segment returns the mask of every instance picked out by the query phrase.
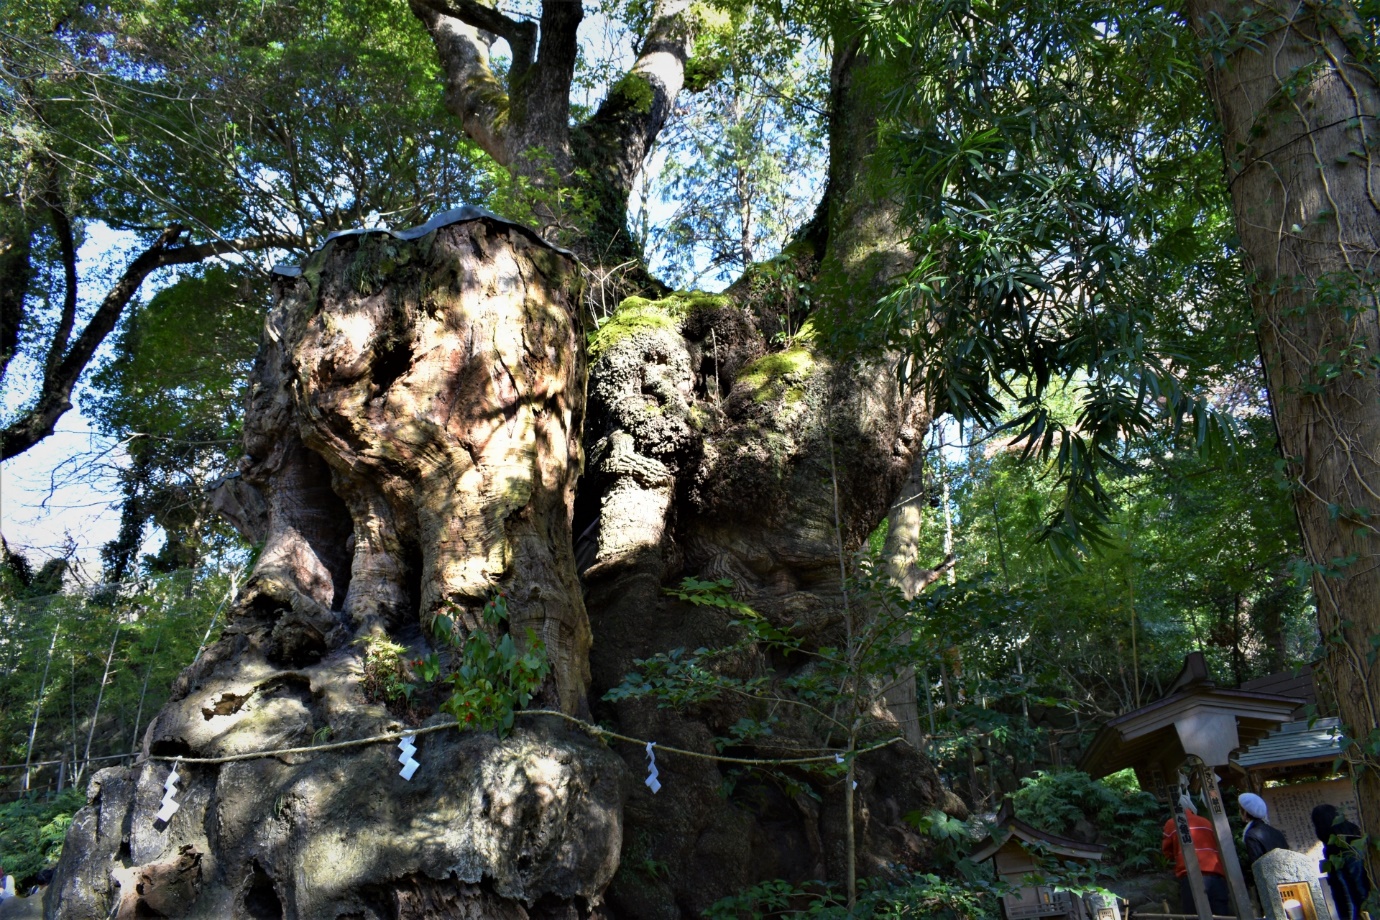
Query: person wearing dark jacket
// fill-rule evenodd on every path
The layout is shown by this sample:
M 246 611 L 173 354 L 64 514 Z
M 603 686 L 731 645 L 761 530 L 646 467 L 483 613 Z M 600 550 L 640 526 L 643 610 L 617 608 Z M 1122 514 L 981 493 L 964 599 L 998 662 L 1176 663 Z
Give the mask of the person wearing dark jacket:
M 1359 826 L 1342 818 L 1335 806 L 1328 804 L 1315 806 L 1311 814 L 1311 820 L 1319 840 L 1324 843 L 1325 866 L 1330 887 L 1340 920 L 1361 920 L 1362 908 L 1370 892 L 1370 885 L 1362 861 L 1351 844 L 1362 836 Z
M 1287 839 L 1282 832 L 1268 823 L 1268 806 L 1260 796 L 1253 793 L 1245 793 L 1239 797 L 1238 803 L 1242 813 L 1243 820 L 1247 820 L 1243 835 L 1246 848 L 1246 868 L 1250 867 L 1257 859 L 1274 849 L 1288 849 L 1289 845 Z

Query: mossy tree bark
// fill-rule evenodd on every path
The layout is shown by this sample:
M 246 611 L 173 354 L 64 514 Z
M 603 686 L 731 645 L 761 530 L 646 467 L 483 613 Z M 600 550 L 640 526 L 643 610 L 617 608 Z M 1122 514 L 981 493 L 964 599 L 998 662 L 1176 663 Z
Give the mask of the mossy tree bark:
M 1345 0 L 1295 4 L 1272 2 L 1257 4 L 1193 0 L 1186 9 L 1203 42 L 1210 87 L 1222 122 L 1224 150 L 1238 232 L 1248 268 L 1262 354 L 1282 450 L 1294 488 L 1295 505 L 1312 574 L 1325 650 L 1324 669 L 1356 746 L 1347 753 L 1356 765 L 1363 821 L 1373 838 L 1380 834 L 1380 683 L 1373 639 L 1380 631 L 1380 399 L 1380 298 L 1380 91 L 1373 66 L 1358 55 L 1356 13 Z M 1372 870 L 1380 868 L 1372 849 Z
M 576 263 L 523 228 L 471 213 L 422 233 L 340 236 L 283 282 L 254 375 L 241 491 L 263 497 L 265 545 L 224 636 L 180 681 L 145 739 L 146 755 L 207 758 L 329 739 L 356 739 L 442 716 L 379 700 L 369 642 L 388 639 L 407 661 L 435 650 L 427 624 L 451 610 L 464 631 L 486 629 L 477 613 L 489 591 L 506 591 L 515 640 L 530 626 L 547 647 L 553 674 L 538 703 L 612 725 L 626 735 L 713 755 L 740 719 L 773 716 L 771 703 L 733 698 L 674 709 L 603 699 L 643 657 L 672 649 L 725 646 L 740 637 L 729 612 L 679 603 L 662 590 L 687 575 L 732 579 L 736 595 L 812 649 L 847 643 L 841 564 L 886 517 L 912 468 L 932 414 L 883 359 L 838 358 L 802 329 L 811 309 L 773 272 L 751 272 L 725 294 L 628 298 L 604 325 L 581 327 Z M 100 775 L 93 804 L 78 817 L 49 912 L 72 918 L 153 909 L 170 916 L 538 917 L 673 920 L 698 916 L 712 901 L 766 878 L 837 880 L 925 865 L 930 847 L 902 818 L 945 801 L 935 771 L 915 748 L 899 744 L 857 758 L 851 799 L 842 779 L 799 770 L 747 771 L 711 759 L 661 755 L 659 793 L 645 787 L 645 749 L 619 741 L 606 748 L 546 717 L 521 717 L 511 738 L 446 730 L 418 739 L 421 768 L 409 784 L 398 777 L 391 744 L 184 767 L 183 808 L 166 828 L 151 824 L 169 765 L 157 760 Z M 565 67 L 580 4 L 546 3 L 539 34 L 478 4 L 413 2 L 447 65 L 455 113 L 516 174 L 576 182 L 596 160 L 607 169 L 584 192 L 601 203 L 593 231 L 572 241 L 604 259 L 601 220 L 621 234 L 628 185 L 681 82 L 687 36 L 684 4 L 662 2 L 630 78 L 588 122 L 571 130 L 546 97 L 502 98 L 485 79 L 488 35 L 508 37 L 522 92 Z M 830 310 L 847 311 L 875 296 L 910 260 L 870 156 L 884 74 L 841 39 L 836 56 L 831 186 L 817 217 L 780 259 Z M 772 736 L 744 741 L 734 752 L 769 759 L 843 748 L 849 739 L 787 706 Z M 759 650 L 723 666 L 732 674 L 780 681 L 808 665 Z

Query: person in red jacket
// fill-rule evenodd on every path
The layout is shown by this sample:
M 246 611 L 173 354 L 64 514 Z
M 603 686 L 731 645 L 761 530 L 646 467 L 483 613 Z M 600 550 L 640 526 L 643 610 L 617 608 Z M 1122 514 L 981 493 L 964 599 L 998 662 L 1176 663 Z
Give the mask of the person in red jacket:
M 1209 901 L 1213 915 L 1231 916 L 1228 889 L 1215 830 L 1208 820 L 1199 816 L 1190 796 L 1185 792 L 1180 798 L 1190 830 Z M 1182 911 L 1186 914 L 1197 915 L 1197 909 L 1191 889 L 1175 819 L 1171 816 L 1164 826 L 1162 849 L 1165 856 L 1173 862 L 1175 874 L 1179 881 Z

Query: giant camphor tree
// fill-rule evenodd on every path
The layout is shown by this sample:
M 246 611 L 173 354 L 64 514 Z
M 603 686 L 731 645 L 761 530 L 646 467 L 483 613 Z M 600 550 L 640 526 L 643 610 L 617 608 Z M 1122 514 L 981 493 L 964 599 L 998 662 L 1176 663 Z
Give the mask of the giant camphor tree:
M 412 5 L 446 68 L 446 106 L 510 178 L 501 200 L 545 235 L 480 211 L 450 211 L 412 232 L 341 235 L 278 278 L 250 388 L 240 477 L 262 500 L 238 503 L 237 522 L 263 546 L 222 638 L 182 675 L 145 738 L 146 763 L 98 777 L 91 806 L 77 816 L 48 910 L 60 916 L 128 915 L 437 917 L 693 916 L 716 899 L 765 877 L 845 879 L 922 863 L 928 846 L 901 817 L 944 801 L 934 771 L 914 748 L 877 744 L 896 729 L 878 699 L 899 696 L 885 673 L 831 697 L 828 673 L 857 649 L 864 608 L 845 593 L 845 560 L 884 517 L 911 467 L 932 411 L 881 359 L 830 357 L 803 323 L 813 302 L 845 315 L 877 296 L 910 261 L 881 169 L 871 159 L 889 68 L 861 50 L 852 16 L 819 16 L 813 27 L 833 45 L 828 192 L 766 280 L 751 273 L 723 296 L 664 292 L 642 272 L 628 278 L 641 292 L 596 326 L 581 292 L 602 267 L 636 257 L 625 223 L 630 186 L 689 74 L 708 80 L 744 14 L 675 2 L 633 7 L 638 55 L 593 112 L 578 118 L 571 104 L 581 4 L 547 0 L 535 19 L 514 18 L 478 3 Z M 603 700 L 641 660 L 678 648 L 735 648 L 734 654 L 694 665 L 689 698 L 669 709 L 632 691 Z M 434 667 L 449 678 L 452 696 L 389 692 L 392 684 Z M 685 576 L 733 586 L 697 605 L 662 591 Z M 174 758 L 181 757 L 180 811 L 154 822 Z M 397 734 L 417 728 L 417 774 L 397 776 Z M 637 782 L 649 756 L 641 741 L 660 742 L 658 793 Z M 604 721 L 623 737 L 604 746 L 569 719 Z M 511 716 L 495 698 L 552 712 Z M 502 69 L 489 56 L 498 36 L 512 52 Z M 742 643 L 748 629 L 777 644 Z
M 620 273 L 628 296 L 611 318 L 589 316 L 580 290 L 640 256 L 626 226 L 628 193 L 678 96 L 713 79 L 746 9 L 663 1 L 629 8 L 637 54 L 592 112 L 572 107 L 582 5 L 548 0 L 524 17 L 471 1 L 408 4 L 445 70 L 445 105 L 503 172 L 503 210 L 543 234 L 476 211 L 453 212 L 411 233 L 340 236 L 280 278 L 250 390 L 242 478 L 264 502 L 240 507 L 240 525 L 264 544 L 224 637 L 184 674 L 145 739 L 146 763 L 99 776 L 92 805 L 78 816 L 49 910 L 74 917 L 143 911 L 200 916 L 686 916 L 758 877 L 839 879 L 925 858 L 925 847 L 899 816 L 941 800 L 936 778 L 916 752 L 894 745 L 855 755 L 888 721 L 875 697 L 909 718 L 904 670 L 852 679 L 850 702 L 811 706 L 831 659 L 847 661 L 873 607 L 848 593 L 846 558 L 889 512 L 937 410 L 991 421 L 1015 398 L 1026 438 L 1061 464 L 1069 495 L 1050 540 L 1067 555 L 1096 530 L 1103 488 L 1090 457 L 1115 465 L 1119 439 L 1191 415 L 1209 441 L 1213 408 L 1196 394 L 1212 363 L 1200 343 L 1230 325 L 1232 277 L 1218 213 L 1224 189 L 1203 167 L 1204 95 L 1184 62 L 1182 22 L 1160 8 L 1024 10 L 1022 5 L 862 4 L 770 12 L 830 47 L 828 185 L 817 213 L 769 268 L 752 268 L 722 296 L 666 292 L 644 271 Z M 387 689 L 414 670 L 452 670 L 446 715 Z M 1078 425 L 1059 425 L 1041 403 L 1051 379 L 1063 375 L 1086 392 Z M 397 778 L 390 743 L 422 719 L 413 780 Z M 183 757 L 181 810 L 153 824 L 172 758 Z M 659 756 L 660 792 L 632 783 L 655 752 L 644 740 L 693 752 Z M 779 761 L 834 751 L 845 757 L 845 777 Z M 897 513 L 888 534 L 890 557 L 910 561 L 916 544 Z M 776 761 L 778 770 L 742 772 L 714 756 L 716 737 L 743 761 Z M 594 717 L 622 735 L 605 748 L 569 721 Z M 499 726 L 501 735 L 455 732 L 453 718 Z M 686 690 L 663 709 L 638 686 Z M 732 650 L 725 656 L 655 656 L 675 647 Z M 503 695 L 549 714 L 506 715 Z M 663 592 L 687 574 L 701 587 Z

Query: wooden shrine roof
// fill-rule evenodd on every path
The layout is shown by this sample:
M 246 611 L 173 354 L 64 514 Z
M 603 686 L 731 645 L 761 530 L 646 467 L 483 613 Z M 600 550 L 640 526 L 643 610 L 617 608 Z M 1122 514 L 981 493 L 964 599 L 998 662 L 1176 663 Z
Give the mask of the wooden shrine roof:
M 1277 730 L 1259 741 L 1233 759 L 1233 763 L 1245 769 L 1272 769 L 1334 762 L 1341 754 L 1339 721 L 1336 717 L 1319 719 L 1311 724 L 1306 720 L 1286 723 Z
M 1188 658 L 1183 669 L 1163 698 L 1105 722 L 1080 761 L 1078 768 L 1096 778 L 1128 768 L 1144 769 L 1151 764 L 1172 765 L 1183 761 L 1185 753 L 1175 727 L 1175 722 L 1193 713 L 1207 712 L 1235 717 L 1239 748 L 1256 743 L 1289 719 L 1302 702 L 1297 698 L 1253 690 L 1219 688 L 1212 682 L 1201 654 L 1193 653 Z
M 981 862 L 991 858 L 1014 837 L 1020 842 L 1052 854 L 1069 858 L 1088 860 L 1100 860 L 1105 850 L 1104 846 L 1086 843 L 1052 834 L 1038 829 L 1015 817 L 1011 802 L 1007 799 L 998 813 L 992 833 L 977 844 L 977 848 L 969 857 L 975 862 Z
M 1306 705 L 1318 703 L 1313 677 L 1313 665 L 1307 664 L 1300 669 L 1284 671 L 1241 683 L 1238 689 L 1242 690 L 1269 693 L 1299 699 Z

